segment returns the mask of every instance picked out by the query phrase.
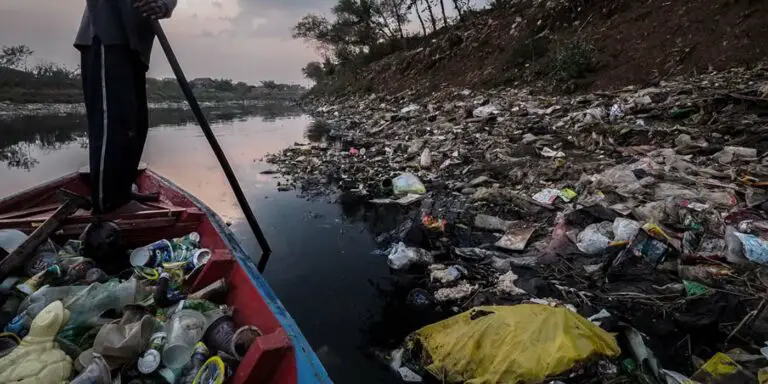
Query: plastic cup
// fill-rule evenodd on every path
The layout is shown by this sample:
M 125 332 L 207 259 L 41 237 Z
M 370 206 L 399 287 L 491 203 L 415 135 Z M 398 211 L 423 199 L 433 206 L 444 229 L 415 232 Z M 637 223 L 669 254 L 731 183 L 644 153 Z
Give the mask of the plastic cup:
M 159 266 L 162 262 L 173 260 L 173 251 L 172 244 L 167 240 L 160 240 L 146 246 L 135 249 L 130 256 L 130 261 L 133 266 L 155 267 Z
M 249 325 L 250 326 L 244 326 L 238 329 L 233 336 L 230 349 L 234 354 L 233 356 L 238 360 L 242 360 L 245 356 L 253 343 L 258 337 L 263 335 L 263 332 L 257 327 Z
M 182 309 L 175 313 L 170 320 L 167 333 L 168 337 L 167 343 L 162 353 L 162 360 L 165 365 L 170 368 L 181 368 L 189 361 L 193 354 L 195 345 L 202 337 L 206 328 L 206 318 L 200 313 L 194 310 Z
M 11 353 L 20 343 L 20 338 L 16 334 L 10 333 L 0 333 L 0 357 L 3 357 Z
M 206 264 L 211 257 L 212 256 L 212 252 L 208 249 L 203 248 L 205 249 L 200 249 L 198 250 L 193 254 L 192 261 L 195 267 L 198 267 L 202 265 Z
M 233 352 L 231 349 L 232 342 L 235 330 L 233 320 L 231 316 L 226 314 L 221 314 L 221 315 L 212 320 L 204 333 L 203 340 L 206 345 L 214 352 L 219 351 L 223 351 L 233 356 Z
M 88 367 L 70 382 L 72 384 L 111 384 L 111 375 L 109 367 L 105 360 L 100 356 L 96 356 Z

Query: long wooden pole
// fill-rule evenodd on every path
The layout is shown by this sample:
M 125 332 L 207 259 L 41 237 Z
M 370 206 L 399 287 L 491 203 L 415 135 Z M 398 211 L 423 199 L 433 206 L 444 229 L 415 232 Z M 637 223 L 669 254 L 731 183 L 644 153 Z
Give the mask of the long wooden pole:
M 226 176 L 238 202 L 262 250 L 262 258 L 259 263 L 260 271 L 266 265 L 266 261 L 271 253 L 271 249 L 259 225 L 236 177 L 204 114 L 196 98 L 188 81 L 185 76 L 165 34 L 159 22 L 155 20 L 153 23 L 153 29 L 173 71 L 183 93 L 188 101 L 189 105 Z

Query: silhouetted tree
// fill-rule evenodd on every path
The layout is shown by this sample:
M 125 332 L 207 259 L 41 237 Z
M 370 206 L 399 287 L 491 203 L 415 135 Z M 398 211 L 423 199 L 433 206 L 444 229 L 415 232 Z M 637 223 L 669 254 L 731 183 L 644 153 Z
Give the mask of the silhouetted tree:
M 448 22 L 445 10 L 444 1 L 445 0 L 439 0 L 439 2 L 442 14 L 444 26 L 448 27 Z
M 408 12 L 409 10 L 409 13 L 412 8 L 415 12 L 422 28 L 423 34 L 426 37 L 427 33 L 426 27 L 417 3 L 419 1 L 417 0 L 412 0 L 409 7 Z
M 28 58 L 34 53 L 27 45 L 17 45 L 15 46 L 3 46 L 0 52 L 0 66 L 2 66 L 26 70 Z
M 324 78 L 325 74 L 323 67 L 323 65 L 319 62 L 314 61 L 307 64 L 302 70 L 303 75 L 307 78 L 316 82 L 317 83 L 321 81 Z
M 437 29 L 437 24 L 432 7 L 431 0 L 423 0 L 426 5 L 428 13 L 429 14 L 432 27 L 432 31 L 438 30 Z

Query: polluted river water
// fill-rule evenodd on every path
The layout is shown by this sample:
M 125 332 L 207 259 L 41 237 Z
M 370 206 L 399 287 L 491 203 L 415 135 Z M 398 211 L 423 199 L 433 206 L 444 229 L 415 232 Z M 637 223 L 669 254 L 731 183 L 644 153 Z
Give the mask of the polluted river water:
M 376 247 L 370 216 L 363 212 L 341 208 L 332 198 L 306 199 L 297 191 L 277 192 L 279 177 L 261 173 L 272 168 L 260 160 L 266 155 L 306 140 L 311 118 L 295 110 L 255 110 L 210 112 L 213 128 L 274 251 L 263 274 L 298 324 L 336 383 L 393 383 L 400 382 L 376 356 L 378 347 L 401 340 L 410 327 L 403 319 L 402 305 L 391 298 L 404 296 L 395 286 L 383 257 L 370 254 Z M 152 110 L 151 126 L 143 158 L 150 168 L 167 177 L 203 200 L 232 225 L 245 250 L 257 261 L 260 251 L 220 168 L 200 129 L 186 112 Z M 29 116 L 0 120 L 0 195 L 5 196 L 74 171 L 87 164 L 86 122 L 82 115 Z

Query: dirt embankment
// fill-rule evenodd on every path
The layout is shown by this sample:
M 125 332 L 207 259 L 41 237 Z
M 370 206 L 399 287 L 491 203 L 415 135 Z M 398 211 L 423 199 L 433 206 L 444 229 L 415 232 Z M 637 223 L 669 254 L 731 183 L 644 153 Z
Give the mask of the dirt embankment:
M 412 88 L 424 93 L 450 86 L 474 88 L 524 83 L 543 85 L 551 88 L 554 83 L 547 78 L 547 65 L 563 46 L 575 38 L 590 45 L 592 65 L 585 75 L 568 81 L 565 90 L 590 90 L 616 88 L 628 85 L 654 83 L 670 76 L 740 66 L 750 66 L 765 60 L 768 31 L 768 2 L 751 0 L 520 0 L 503 7 L 481 12 L 468 21 L 437 33 L 420 48 L 395 53 L 362 69 L 355 75 L 338 81 L 335 88 L 351 92 L 381 92 L 394 93 Z

